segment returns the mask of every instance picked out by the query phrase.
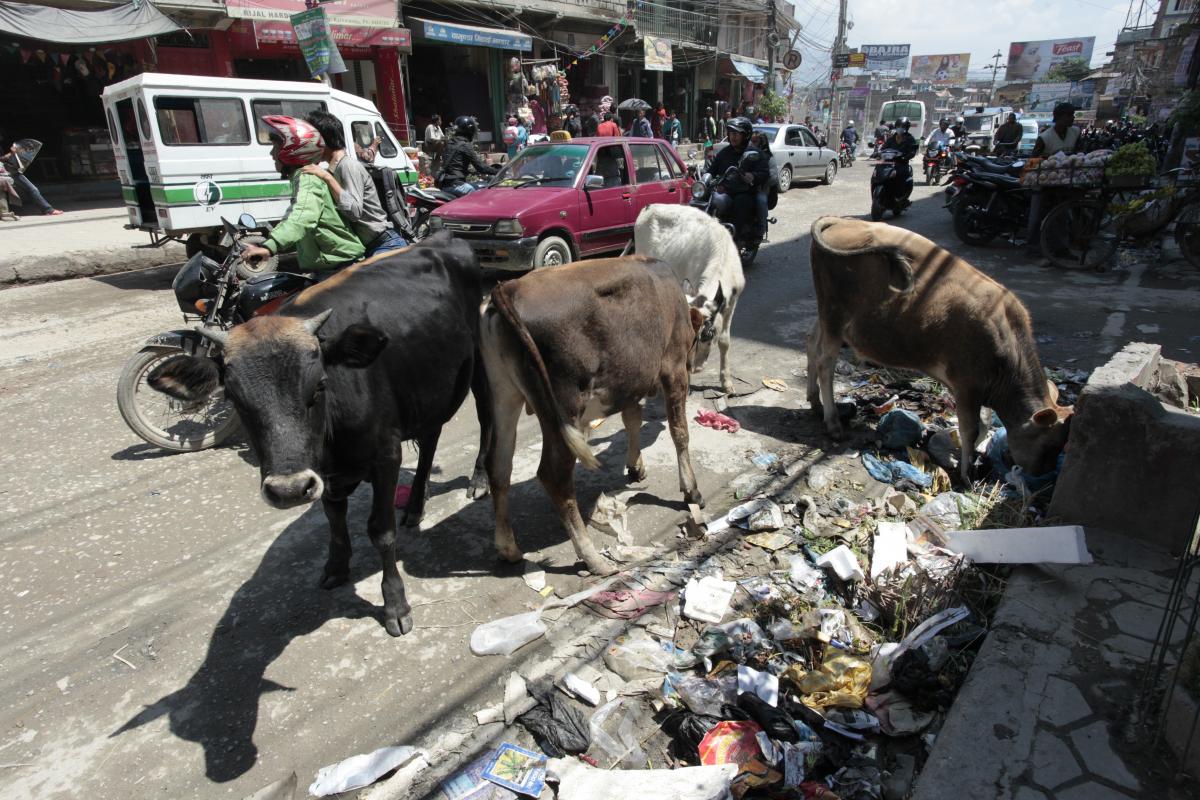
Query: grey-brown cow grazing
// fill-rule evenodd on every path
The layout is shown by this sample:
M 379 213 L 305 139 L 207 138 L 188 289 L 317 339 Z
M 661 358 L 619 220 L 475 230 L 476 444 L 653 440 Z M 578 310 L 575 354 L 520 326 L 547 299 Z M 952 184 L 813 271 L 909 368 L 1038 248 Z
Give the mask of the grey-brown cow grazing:
M 819 314 L 808 338 L 808 398 L 815 412 L 822 413 L 828 432 L 838 438 L 842 432 L 833 397 L 833 368 L 843 341 L 874 364 L 922 371 L 949 387 L 957 405 L 964 477 L 969 480 L 982 407 L 992 408 L 1006 426 L 1012 458 L 1029 475 L 1050 472 L 1066 441 L 1072 408 L 1056 406 L 1057 392 L 1040 365 L 1028 310 L 1009 290 L 956 256 L 915 233 L 886 224 L 823 216 L 812 225 L 811 261 Z
M 686 406 L 690 353 L 704 317 L 689 306 L 672 270 L 661 262 L 635 256 L 575 263 L 537 271 L 495 287 L 482 319 L 481 348 L 492 396 L 494 434 L 486 463 L 496 517 L 495 540 L 499 555 L 513 563 L 523 558 L 508 520 L 508 497 L 518 421 L 523 408 L 528 407 L 537 415 L 542 432 L 542 456 L 537 474 L 569 533 L 577 554 L 594 574 L 609 574 L 614 568 L 591 545 L 575 496 L 574 467 L 577 458 L 592 470 L 599 465 L 584 436 L 590 422 L 620 411 L 628 437 L 627 471 L 631 480 L 645 479 L 645 469 L 639 446 L 641 399 L 663 392 L 669 429 L 676 450 L 681 490 L 688 502 L 703 504 L 689 456 Z

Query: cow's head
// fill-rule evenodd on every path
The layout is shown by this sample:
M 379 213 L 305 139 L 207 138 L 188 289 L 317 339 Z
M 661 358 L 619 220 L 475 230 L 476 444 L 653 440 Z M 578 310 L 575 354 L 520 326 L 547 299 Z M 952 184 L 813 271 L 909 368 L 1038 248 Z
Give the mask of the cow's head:
M 172 395 L 199 399 L 222 383 L 260 460 L 262 498 L 273 507 L 288 508 L 320 498 L 324 485 L 319 473 L 322 451 L 326 440 L 329 406 L 326 396 L 327 370 L 332 367 L 362 368 L 371 364 L 389 343 L 386 334 L 368 324 L 354 323 L 330 338 L 319 338 L 318 333 L 332 312 L 328 310 L 307 319 L 278 316 L 257 317 L 229 331 L 200 330 L 204 336 L 222 345 L 223 369 L 209 359 L 187 358 L 166 362 L 150 376 L 151 386 Z
M 704 295 L 691 296 L 689 284 L 684 286 L 689 306 L 689 311 L 697 336 L 690 364 L 691 371 L 697 372 L 703 369 L 709 355 L 712 344 L 721 329 L 726 303 L 722 288 L 718 285 L 715 295 L 711 300 Z
M 1008 428 L 1009 451 L 1013 461 L 1027 474 L 1037 476 L 1050 472 L 1055 468 L 1058 456 L 1063 450 L 1068 439 L 1070 419 L 1074 412 L 1073 407 L 1057 405 L 1058 391 L 1054 383 L 1048 382 L 1049 392 L 1049 403 L 1032 414 L 1030 418 Z

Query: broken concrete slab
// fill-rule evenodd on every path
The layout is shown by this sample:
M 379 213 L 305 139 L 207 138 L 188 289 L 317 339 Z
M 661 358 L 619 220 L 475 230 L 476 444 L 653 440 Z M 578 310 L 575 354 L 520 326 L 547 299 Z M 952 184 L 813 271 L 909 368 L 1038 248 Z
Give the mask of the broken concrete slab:
M 1185 551 L 1196 530 L 1195 476 L 1200 470 L 1200 417 L 1163 405 L 1149 390 L 1156 382 L 1161 358 L 1159 346 L 1137 343 L 1127 346 L 1092 375 L 1077 402 L 1065 461 L 1048 514 L 1064 522 L 1109 529 L 1162 547 L 1177 555 Z

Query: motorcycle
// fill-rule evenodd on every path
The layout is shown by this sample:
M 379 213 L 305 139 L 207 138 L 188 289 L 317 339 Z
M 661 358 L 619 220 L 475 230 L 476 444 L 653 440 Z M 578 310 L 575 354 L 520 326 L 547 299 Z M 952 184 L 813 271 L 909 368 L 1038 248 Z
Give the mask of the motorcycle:
M 870 183 L 872 200 L 871 211 L 872 220 L 877 221 L 881 220 L 885 211 L 890 210 L 894 216 L 900 216 L 911 204 L 909 200 L 913 187 L 912 171 L 903 169 L 910 160 L 897 150 L 890 148 L 883 150 L 875 164 Z M 908 173 L 902 183 L 897 177 L 902 170 Z
M 840 166 L 844 168 L 851 167 L 854 161 L 854 154 L 852 146 L 845 142 L 842 142 L 839 149 L 839 158 Z
M 925 181 L 926 185 L 936 185 L 940 180 L 943 172 L 950 170 L 950 157 L 947 145 L 943 142 L 935 142 L 926 149 L 923 162 Z
M 944 208 L 953 215 L 963 190 L 972 185 L 969 175 L 983 175 L 998 174 L 1019 177 L 1025 161 L 1013 161 L 1009 159 L 980 156 L 974 153 L 953 149 L 949 157 L 951 176 L 944 193 L 946 200 Z
M 738 165 L 729 167 L 723 175 L 718 176 L 712 173 L 712 161 L 707 159 L 701 170 L 688 169 L 693 180 L 691 186 L 691 205 L 718 219 L 728 231 L 738 249 L 743 268 L 753 263 L 761 244 L 767 237 L 760 238 L 757 229 L 752 225 L 738 229 L 731 220 L 722 217 L 714 200 L 719 188 L 726 189 L 739 183 L 745 185 L 741 172 L 750 170 L 761 154 L 753 150 L 747 150 Z M 770 191 L 768 209 L 773 209 L 777 203 L 778 195 L 776 191 Z M 768 226 L 777 222 L 775 217 L 767 217 Z
M 149 375 L 167 360 L 182 355 L 214 358 L 216 345 L 193 329 L 175 329 L 151 336 L 126 364 L 118 381 L 117 403 L 120 414 L 130 429 L 149 444 L 177 452 L 200 451 L 217 445 L 234 433 L 241 424 L 230 402 L 220 390 L 204 401 L 188 402 L 169 397 L 148 385 Z M 242 214 L 236 225 L 223 218 L 222 248 L 227 252 L 220 264 L 201 252 L 195 253 L 177 273 L 171 287 L 185 321 L 199 320 L 203 327 L 227 330 L 254 317 L 272 313 L 297 292 L 317 282 L 313 276 L 275 271 L 244 278 L 238 267 L 244 246 L 260 243 L 268 228 L 260 227 L 252 215 Z
M 1030 207 L 1030 190 L 1021 185 L 1020 178 L 1011 173 L 1011 168 L 1006 172 L 981 170 L 968 171 L 962 176 L 966 183 L 961 188 L 955 200 L 953 213 L 955 235 L 964 243 L 974 246 L 984 246 L 998 236 L 1004 235 L 1015 245 L 1024 237 L 1028 227 Z

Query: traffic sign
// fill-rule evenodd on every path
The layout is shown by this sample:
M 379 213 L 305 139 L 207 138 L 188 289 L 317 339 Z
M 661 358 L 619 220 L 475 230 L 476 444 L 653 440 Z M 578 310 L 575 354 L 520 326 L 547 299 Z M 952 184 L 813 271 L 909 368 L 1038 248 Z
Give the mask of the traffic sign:
M 782 60 L 783 67 L 788 70 L 795 70 L 802 64 L 802 54 L 796 50 L 789 50 L 784 56 Z
M 847 68 L 850 64 L 850 53 L 837 53 L 833 55 L 833 68 Z
M 848 66 L 855 67 L 863 67 L 866 63 L 866 54 L 860 52 L 858 53 L 851 53 L 849 56 L 849 62 Z

